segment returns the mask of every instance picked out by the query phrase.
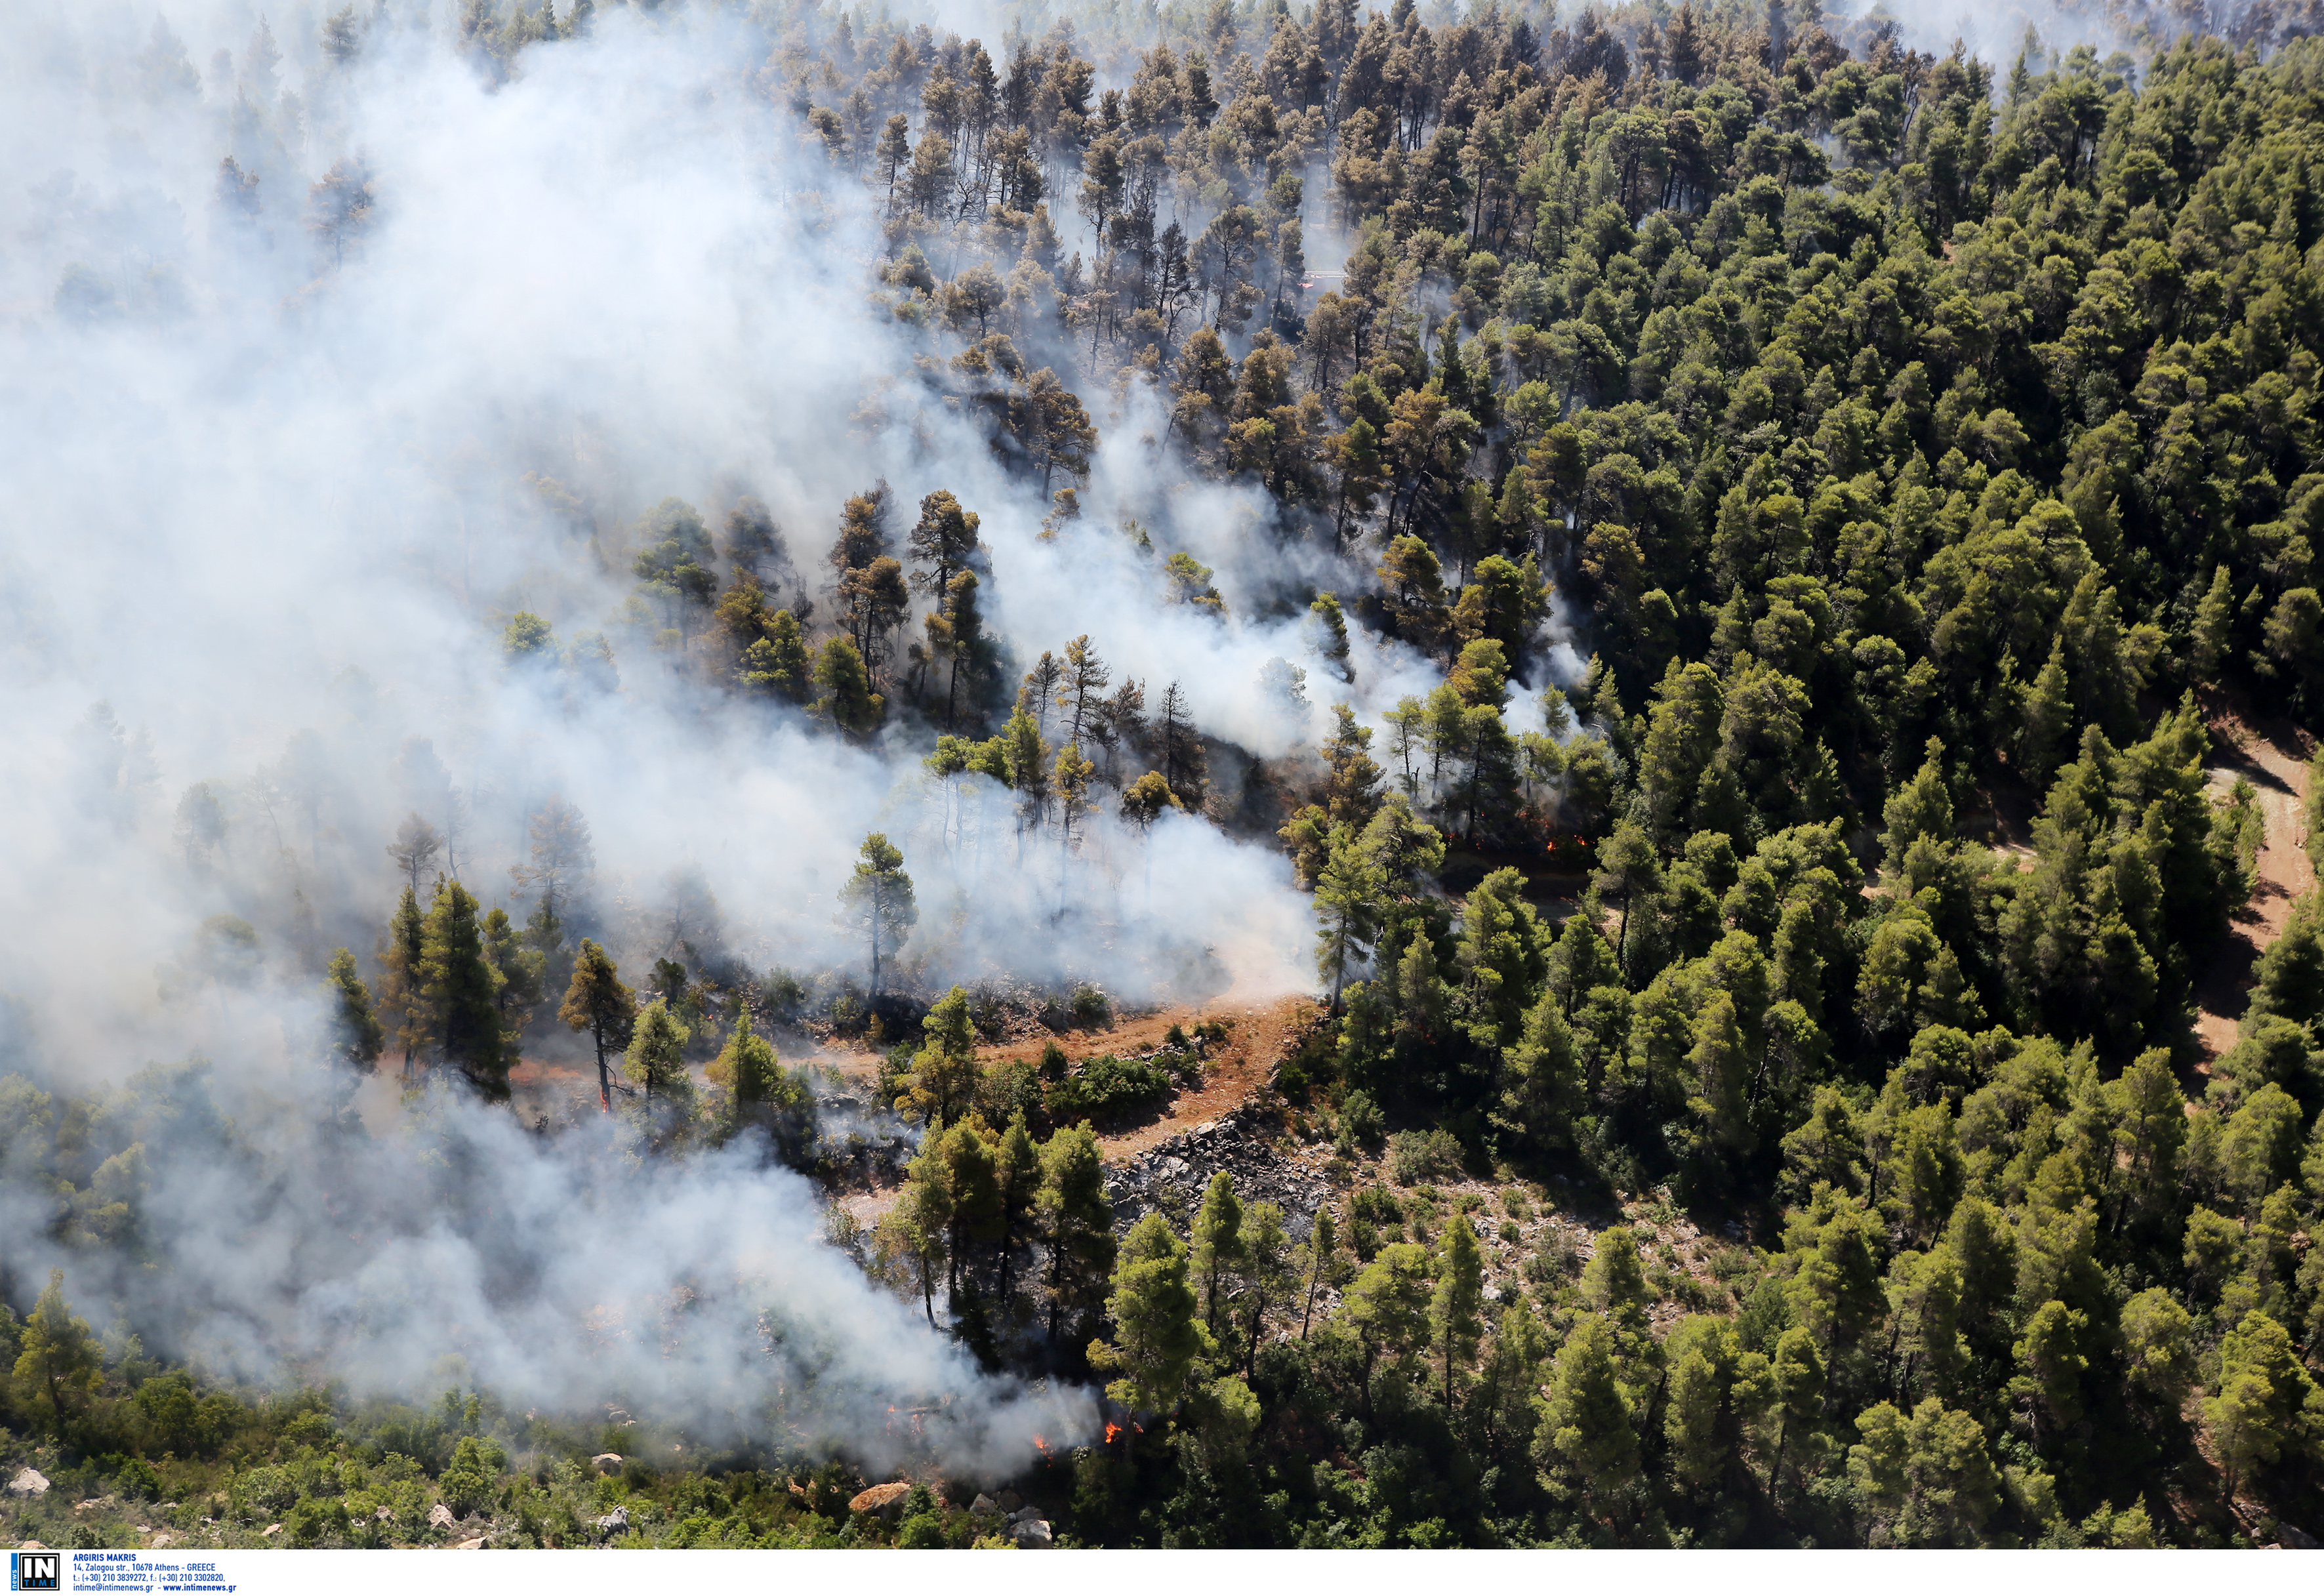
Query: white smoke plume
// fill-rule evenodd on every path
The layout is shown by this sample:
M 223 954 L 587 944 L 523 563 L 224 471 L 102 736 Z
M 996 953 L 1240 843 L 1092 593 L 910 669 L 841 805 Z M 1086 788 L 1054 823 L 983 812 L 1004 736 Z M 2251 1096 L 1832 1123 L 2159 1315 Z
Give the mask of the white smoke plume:
M 989 1379 L 825 1246 L 807 1185 L 737 1155 L 628 1175 L 589 1131 L 542 1141 L 497 1114 L 445 1105 L 381 1138 L 337 1129 L 321 1082 L 316 956 L 343 944 L 365 962 L 401 881 L 383 846 L 413 807 L 452 831 L 460 873 L 486 902 L 509 901 L 530 812 L 559 794 L 588 817 L 598 859 L 592 928 L 635 964 L 675 942 L 669 881 L 696 875 L 717 896 L 710 938 L 761 968 L 853 969 L 834 901 L 866 830 L 895 835 L 920 887 L 922 976 L 1094 980 L 1129 999 L 1309 985 L 1308 916 L 1279 852 L 1177 816 L 1140 835 L 1101 817 L 1079 853 L 1011 832 L 997 794 L 964 826 L 901 732 L 860 749 L 675 673 L 631 619 L 628 527 L 662 496 L 767 502 L 812 583 L 845 497 L 885 477 L 902 512 L 941 486 L 980 514 L 991 558 L 986 616 L 1020 669 L 1083 632 L 1149 695 L 1180 679 L 1204 731 L 1272 757 L 1312 741 L 1329 699 L 1303 620 L 1306 587 L 1360 586 L 1362 572 L 1259 529 L 1254 497 L 1185 479 L 1147 438 L 1162 421 L 1071 374 L 1106 434 L 1079 523 L 1042 540 L 1044 505 L 962 420 L 933 408 L 880 431 L 859 415 L 932 350 L 867 304 L 879 240 L 861 187 L 798 150 L 794 118 L 756 79 L 772 42 L 736 11 L 601 9 L 593 38 L 531 51 L 497 84 L 455 49 L 448 16 L 391 5 L 346 65 L 277 17 L 268 61 L 254 8 L 236 2 L 144 12 L 44 0 L 18 9 L 0 92 L 0 478 L 9 484 L 0 556 L 0 1071 L 80 1094 L 199 1053 L 218 1111 L 153 1112 L 152 1083 L 115 1102 L 139 1114 L 147 1272 L 51 1239 L 57 1200 L 0 1157 L 0 1268 L 19 1295 L 60 1263 L 78 1299 L 225 1373 L 335 1377 L 354 1388 L 428 1394 L 452 1366 L 518 1401 L 578 1406 L 610 1391 L 706 1433 L 818 1435 L 873 1465 L 903 1454 L 886 1407 L 920 1400 L 922 1442 L 955 1470 L 991 1473 L 1088 1427 L 1087 1397 L 1038 1396 Z M 614 642 L 617 691 L 506 666 L 500 629 L 520 609 Z M 309 228 L 309 187 L 340 161 L 361 161 L 377 197 L 368 234 L 350 248 Z M 1226 621 L 1167 604 L 1157 562 L 1116 529 L 1127 516 L 1216 569 Z M 1360 704 L 1370 711 L 1414 663 L 1358 640 Z M 258 927 L 251 969 L 225 970 L 202 926 L 229 913 Z M 1277 657 L 1310 668 L 1307 707 L 1269 703 L 1255 684 Z M 189 836 L 180 796 L 207 782 L 224 835 Z

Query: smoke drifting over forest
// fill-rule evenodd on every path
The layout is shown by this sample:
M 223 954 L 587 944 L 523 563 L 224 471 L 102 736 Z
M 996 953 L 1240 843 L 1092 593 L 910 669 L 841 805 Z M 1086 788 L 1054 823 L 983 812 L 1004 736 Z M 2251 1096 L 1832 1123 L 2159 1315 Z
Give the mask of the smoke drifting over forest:
M 350 70 L 308 88 L 302 141 L 279 108 L 235 126 L 208 98 L 156 109 L 137 91 L 134 40 L 51 34 L 84 58 L 82 86 L 33 70 L 13 142 L 47 165 L 42 181 L 9 196 L 11 234 L 36 242 L 12 260 L 10 438 L 21 526 L 5 580 L 16 626 L 6 680 L 22 747 L 26 900 L 86 904 L 113 954 L 96 959 L 52 924 L 29 952 L 28 988 L 78 992 L 81 1013 L 116 1016 L 203 915 L 225 906 L 159 865 L 180 789 L 208 780 L 226 799 L 305 729 L 319 733 L 282 838 L 326 940 L 366 936 L 394 877 L 381 844 L 428 788 L 457 789 L 472 815 L 466 875 L 491 899 L 538 803 L 561 792 L 588 817 L 605 886 L 649 915 L 668 871 L 696 866 L 712 881 L 730 942 L 806 966 L 844 960 L 829 914 L 855 840 L 875 823 L 899 833 L 924 888 L 945 870 L 904 836 L 920 819 L 917 757 L 804 742 L 786 719 L 730 713 L 621 632 L 632 521 L 669 493 L 715 508 L 745 492 L 769 503 L 810 585 L 844 498 L 884 476 L 902 513 L 939 485 L 982 515 L 995 568 L 985 607 L 1023 665 L 1083 631 L 1153 690 L 1181 676 L 1204 727 L 1279 753 L 1307 728 L 1250 707 L 1260 664 L 1298 648 L 1296 631 L 1164 614 L 1156 575 L 1123 548 L 1034 544 L 1044 505 L 1002 475 L 975 436 L 930 415 L 922 436 L 864 436 L 854 414 L 912 355 L 863 306 L 875 236 L 853 197 L 806 188 L 781 119 L 733 63 L 753 60 L 715 14 L 650 28 L 624 17 L 495 91 L 425 32 L 384 34 Z M 1233 918 L 1257 931 L 1237 959 L 1296 967 L 1296 909 L 1277 862 L 1167 821 L 1155 832 L 1157 872 L 1220 896 L 1134 904 L 1114 966 L 1089 938 L 1080 971 L 1135 988 L 1154 949 L 1198 947 Z M 1096 469 L 1092 517 L 1132 513 L 1213 564 L 1231 607 L 1262 606 L 1280 572 L 1234 569 L 1232 494 L 1167 494 L 1127 426 Z M 619 691 L 582 700 L 505 669 L 499 623 L 526 609 L 570 634 L 613 628 Z M 378 216 L 354 262 L 307 230 L 306 176 L 346 152 L 369 165 Z M 982 937 L 1030 973 L 1057 973 L 1042 900 L 1011 906 L 997 873 L 973 881 Z M 214 161 L 185 155 L 225 139 L 257 181 L 255 215 L 219 206 Z M 92 701 L 107 701 L 136 745 L 119 769 L 74 732 Z M 238 810 L 224 845 L 238 866 L 273 854 L 278 820 Z M 559 515 L 528 488 L 526 475 L 554 478 L 586 507 Z M 441 774 L 398 765 L 410 738 L 429 738 Z M 42 313 L 73 268 L 83 314 Z
M 227 1371 L 323 1374 L 420 1394 L 468 1379 L 544 1405 L 621 1388 L 713 1430 L 749 1428 L 775 1388 L 869 1463 L 895 1455 L 884 1407 L 899 1390 L 946 1398 L 927 1435 L 959 1467 L 997 1464 L 1044 1423 L 1068 1435 L 1087 1415 L 1019 1404 L 813 1241 L 815 1205 L 794 1176 L 715 1161 L 669 1172 L 619 1213 L 592 1208 L 588 1171 L 606 1150 L 446 1115 L 417 1141 L 346 1150 L 311 1128 L 331 1105 L 317 1070 L 320 960 L 341 944 L 369 958 L 401 878 L 383 846 L 409 810 L 451 834 L 449 860 L 486 902 L 508 901 L 530 812 L 558 794 L 587 816 L 598 868 L 572 927 L 645 962 L 676 945 L 812 974 L 861 959 L 832 916 L 858 840 L 882 826 L 906 847 L 924 909 L 912 956 L 928 978 L 1095 979 L 1122 996 L 1305 983 L 1306 917 L 1280 854 L 1169 814 L 1143 839 L 1105 819 L 1078 857 L 1014 862 L 1003 801 L 982 838 L 945 829 L 914 746 L 855 746 L 684 679 L 626 619 L 633 523 L 667 494 L 717 515 L 744 493 L 769 505 L 811 595 L 844 499 L 885 478 L 900 518 L 939 486 L 980 515 L 991 564 L 985 611 L 1016 671 L 1083 632 L 1153 696 L 1178 678 L 1204 730 L 1272 755 L 1310 739 L 1314 707 L 1264 706 L 1259 669 L 1305 646 L 1296 619 L 1264 620 L 1278 592 L 1324 575 L 1323 558 L 1238 565 L 1240 494 L 1167 478 L 1157 414 L 1108 428 L 1073 537 L 1039 540 L 1044 505 L 962 421 L 937 412 L 875 432 L 857 412 L 910 369 L 914 347 L 865 305 L 879 239 L 859 191 L 799 160 L 791 123 L 747 77 L 765 45 L 732 14 L 603 15 L 594 36 L 493 85 L 427 19 L 392 8 L 344 67 L 318 55 L 311 17 L 273 19 L 281 61 L 263 60 L 249 7 L 149 13 L 42 5 L 6 67 L 1 291 L 0 462 L 13 512 L 0 555 L 0 714 L 11 729 L 0 874 L 0 1069 L 73 1092 L 202 1055 L 235 1125 L 184 1115 L 145 1134 L 142 1182 L 169 1287 L 77 1274 L 74 1285 Z M 1165 606 L 1157 567 L 1115 530 L 1127 516 L 1214 567 L 1231 621 Z M 519 610 L 548 619 L 562 649 L 608 633 L 617 683 L 507 663 L 501 630 Z M 359 246 L 310 228 L 309 185 L 347 161 L 367 168 L 375 199 Z M 12 1290 L 69 1256 L 39 1241 L 51 1200 L 0 1175 Z M 664 1357 L 658 1327 L 587 1320 L 602 1304 L 669 1313 L 688 1299 L 687 1352 Z M 219 949 L 203 924 L 227 914 L 256 927 L 256 946 Z M 736 1350 L 771 1344 L 765 1386 L 731 1383 Z M 1357 655 L 1373 692 L 1413 665 Z M 180 800 L 201 782 L 217 806 L 208 832 Z
M 921 912 L 902 962 L 919 990 L 1001 977 L 1147 1000 L 1311 986 L 1311 918 L 1288 861 L 1236 807 L 1247 767 L 1312 749 L 1343 697 L 1367 723 L 1442 674 L 1416 648 L 1356 626 L 1344 674 L 1319 652 L 1308 595 L 1377 589 L 1370 557 L 1334 553 L 1331 536 L 1253 537 L 1277 514 L 1269 494 L 1185 470 L 1155 388 L 1085 379 L 1059 334 L 1020 350 L 1080 391 L 1099 436 L 1070 511 L 1006 460 L 930 368 L 953 353 L 873 300 L 896 257 L 863 177 L 829 161 L 766 66 L 780 32 L 740 8 L 600 9 L 588 32 L 511 60 L 457 47 L 458 9 L 387 0 L 345 51 L 309 7 L 263 22 L 254 5 L 79 6 L 20 6 L 0 85 L 0 478 L 10 489 L 0 559 L 0 1294 L 23 1298 L 60 1265 L 82 1308 L 221 1376 L 337 1379 L 357 1392 L 429 1397 L 454 1387 L 572 1411 L 619 1399 L 713 1443 L 749 1439 L 887 1468 L 915 1452 L 993 1478 L 1094 1426 L 1094 1398 L 991 1377 L 825 1244 L 811 1188 L 742 1148 L 625 1169 L 609 1126 L 540 1136 L 431 1087 L 391 1136 L 365 1132 L 331 1067 L 320 978 L 335 947 L 370 962 L 403 877 L 385 849 L 408 814 L 445 834 L 437 863 L 521 918 L 531 817 L 559 798 L 587 819 L 594 868 L 576 869 L 567 931 L 604 940 L 635 978 L 656 959 L 860 983 L 862 950 L 834 913 L 863 835 L 883 830 L 904 849 Z M 1152 710 L 1173 682 L 1218 758 L 1212 816 L 1165 812 L 1145 831 L 1100 808 L 1081 842 L 1017 831 L 1000 791 L 928 777 L 925 722 L 851 740 L 687 669 L 687 620 L 641 595 L 633 565 L 656 505 L 684 498 L 714 530 L 755 499 L 783 534 L 763 571 L 770 601 L 833 610 L 825 559 L 844 502 L 879 484 L 897 537 L 939 489 L 980 517 L 982 606 L 1001 687 L 1084 633 Z M 1914 43 L 2009 52 L 2030 23 L 2052 48 L 2133 19 L 1933 5 L 1900 11 Z M 62 1204 L 9 1150 L 56 1129 L 33 1088 L 87 1097 L 111 1156 Z M 1520 671 L 1571 679 L 1582 663 L 1555 609 Z M 1216 604 L 1173 603 L 1167 557 L 1207 568 Z M 1349 243 L 1311 196 L 1307 260 L 1334 265 Z M 1010 18 L 944 6 L 937 20 L 1000 44 Z M 512 651 L 505 630 L 520 615 L 546 622 L 554 641 Z M 1529 691 L 1509 706 L 1513 733 L 1543 725 Z M 1088 242 L 1054 195 L 1065 248 Z

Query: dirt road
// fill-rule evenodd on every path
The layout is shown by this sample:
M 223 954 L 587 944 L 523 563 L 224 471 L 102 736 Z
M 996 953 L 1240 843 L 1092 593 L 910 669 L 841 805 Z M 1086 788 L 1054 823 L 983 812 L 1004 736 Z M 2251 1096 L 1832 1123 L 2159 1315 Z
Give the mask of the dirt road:
M 2282 932 L 2294 899 L 2315 886 L 2315 873 L 2305 849 L 2304 807 L 2309 789 L 2309 740 L 2287 724 L 2222 709 L 2210 717 L 2209 726 L 2222 746 L 2209 771 L 2213 786 L 2224 793 L 2241 777 L 2256 789 L 2265 835 L 2257 863 L 2257 884 L 2251 900 L 2235 915 L 2228 940 L 2196 981 L 2197 1028 L 2207 1066 L 2234 1044 L 2254 966 L 2261 952 Z
M 1148 1053 L 1161 1045 L 1174 1024 L 1191 1035 L 1196 1026 L 1213 1020 L 1227 1027 L 1227 1039 L 1208 1059 L 1200 1088 L 1179 1093 L 1154 1118 L 1100 1133 L 1100 1146 L 1107 1161 L 1118 1163 L 1240 1105 L 1261 1087 L 1298 1032 L 1323 1011 L 1321 1002 L 1308 996 L 1241 997 L 1232 992 L 1209 1003 L 1173 1007 L 1129 1019 L 1104 1031 L 1069 1032 L 1054 1038 L 1074 1061 L 1108 1053 L 1126 1055 Z M 839 1201 L 863 1224 L 870 1225 L 894 1203 L 899 1187 L 886 1186 L 848 1195 Z M 979 1058 L 983 1064 L 1038 1059 L 1048 1037 L 979 1047 Z M 868 1073 L 877 1066 L 873 1055 L 844 1055 L 834 1059 L 850 1073 Z

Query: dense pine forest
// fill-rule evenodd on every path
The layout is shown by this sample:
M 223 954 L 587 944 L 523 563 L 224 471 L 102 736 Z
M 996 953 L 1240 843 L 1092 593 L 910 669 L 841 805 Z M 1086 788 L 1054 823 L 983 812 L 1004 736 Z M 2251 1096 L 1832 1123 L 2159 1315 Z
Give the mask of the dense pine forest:
M 489 476 L 491 512 L 551 552 L 528 577 L 470 585 L 467 543 L 431 566 L 518 752 L 620 713 L 699 748 L 731 724 L 767 740 L 700 767 L 761 845 L 819 860 L 754 941 L 761 878 L 726 853 L 619 881 L 577 800 L 454 772 L 428 743 L 302 730 L 253 779 L 164 780 L 143 731 L 100 704 L 66 733 L 78 819 L 192 885 L 151 1023 L 105 1074 L 0 974 L 0 1534 L 44 1545 L 863 1546 L 2315 1546 L 2324 1518 L 2324 613 L 2312 545 L 2324 531 L 2324 50 L 2298 11 L 2094 13 L 1984 55 L 1803 1 L 1586 8 L 1259 0 L 1019 16 L 975 39 L 866 8 L 465 2 L 439 16 L 387 1 L 256 31 L 200 70 L 170 23 L 75 71 L 202 130 L 204 233 L 267 263 L 263 312 L 319 339 L 422 207 L 359 115 L 396 62 L 434 51 L 487 106 L 681 34 L 702 48 L 683 93 L 743 107 L 825 306 L 861 340 L 821 502 L 721 466 L 613 472 L 624 399 L 490 457 L 447 444 L 424 468 Z M 90 249 L 8 313 L 57 339 L 124 340 L 214 312 L 173 269 Z M 873 798 L 777 813 L 752 762 Z M 645 781 L 666 744 L 606 739 L 593 762 Z M 455 1234 L 477 1274 L 408 1311 Z M 330 687 L 355 727 L 394 690 L 354 672 Z

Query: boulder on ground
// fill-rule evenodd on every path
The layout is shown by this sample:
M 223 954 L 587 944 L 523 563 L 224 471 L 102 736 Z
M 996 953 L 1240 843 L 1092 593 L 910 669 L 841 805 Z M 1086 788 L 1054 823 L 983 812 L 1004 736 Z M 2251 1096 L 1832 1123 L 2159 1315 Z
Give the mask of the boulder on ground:
M 10 1481 L 7 1489 L 11 1494 L 30 1497 L 44 1494 L 50 1488 L 50 1481 L 32 1468 L 26 1466 L 19 1470 Z
M 999 1494 L 998 1504 L 1003 1514 L 1013 1514 L 1024 1506 L 1022 1498 L 1012 1489 L 1006 1489 Z
M 448 1549 L 469 1551 L 484 1549 L 486 1543 L 485 1537 L 480 1536 L 453 1544 Z
M 456 1517 L 447 1504 L 438 1502 L 431 1509 L 427 1522 L 430 1527 L 448 1527 L 456 1522 Z
M 628 1530 L 630 1521 L 626 1506 L 617 1508 L 611 1512 L 590 1521 L 591 1527 L 598 1533 L 600 1538 L 607 1538 Z
M 284 1527 L 279 1522 L 267 1526 L 262 1532 L 263 1536 L 270 1538 L 280 1533 Z
M 595 1455 L 589 1461 L 599 1474 L 610 1474 L 617 1472 L 622 1469 L 624 1460 L 622 1454 L 608 1452 Z
M 873 1512 L 890 1515 L 900 1513 L 902 1503 L 913 1489 L 908 1481 L 895 1481 L 872 1487 L 855 1496 L 848 1504 L 851 1512 Z
M 1011 1537 L 1021 1549 L 1045 1549 L 1053 1546 L 1053 1531 L 1050 1522 L 1036 1517 L 1018 1519 L 1012 1522 L 1010 1531 Z

